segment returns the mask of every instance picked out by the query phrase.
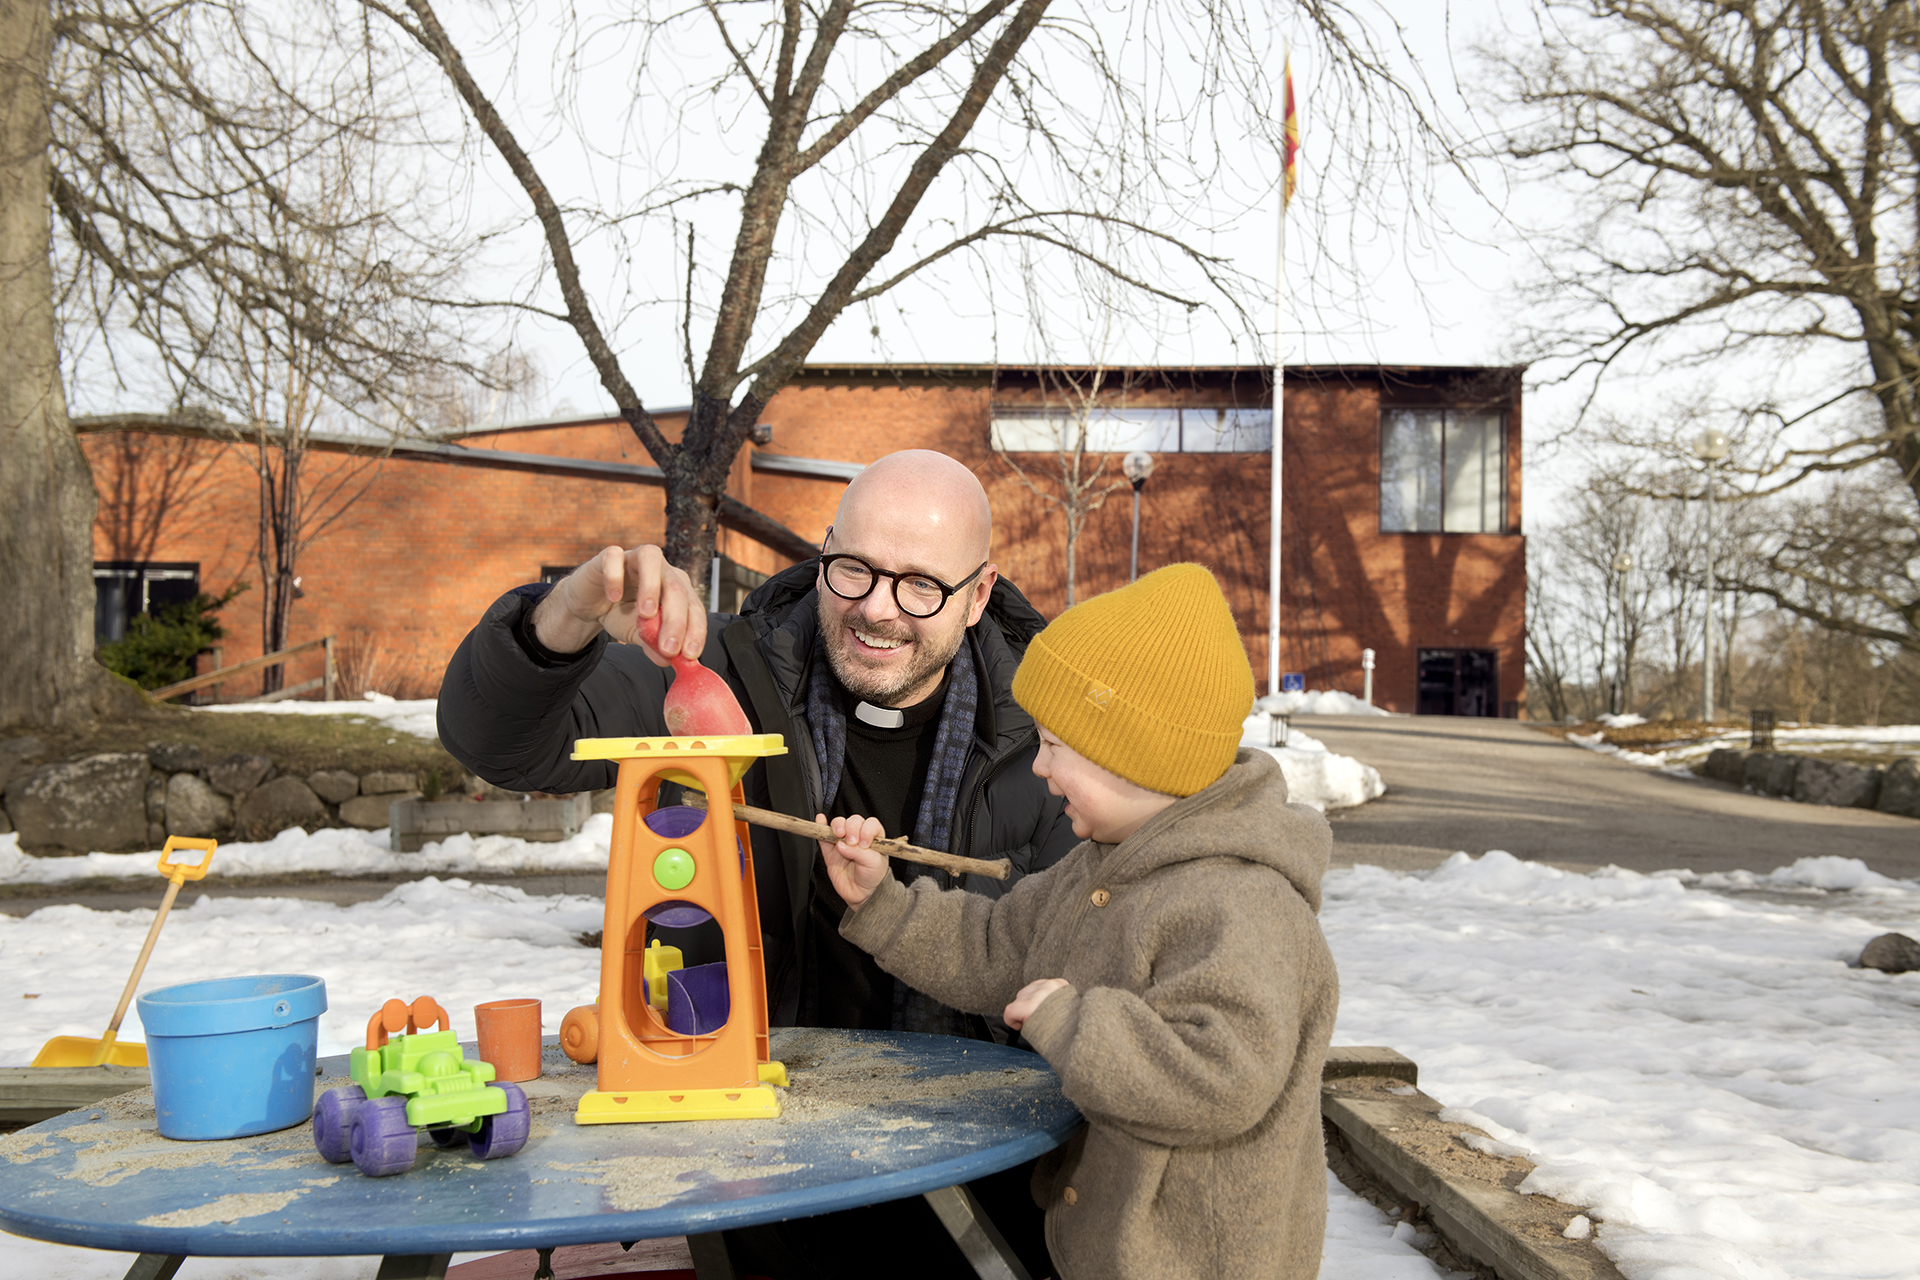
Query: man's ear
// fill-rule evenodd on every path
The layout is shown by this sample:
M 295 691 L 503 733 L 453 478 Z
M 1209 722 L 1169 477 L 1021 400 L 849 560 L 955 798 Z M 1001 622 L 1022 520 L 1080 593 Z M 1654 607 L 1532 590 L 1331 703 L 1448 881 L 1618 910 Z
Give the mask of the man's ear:
M 970 628 L 979 621 L 989 600 L 992 588 L 997 579 L 997 565 L 989 563 L 982 571 L 973 588 L 973 593 L 966 625 Z

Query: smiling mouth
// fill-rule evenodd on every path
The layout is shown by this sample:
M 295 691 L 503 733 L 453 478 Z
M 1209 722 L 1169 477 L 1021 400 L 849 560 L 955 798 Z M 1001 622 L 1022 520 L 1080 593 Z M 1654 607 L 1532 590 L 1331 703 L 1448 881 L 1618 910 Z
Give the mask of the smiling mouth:
M 892 651 L 903 647 L 907 642 L 903 639 L 885 637 L 855 628 L 848 629 L 860 644 L 869 649 L 882 652 Z

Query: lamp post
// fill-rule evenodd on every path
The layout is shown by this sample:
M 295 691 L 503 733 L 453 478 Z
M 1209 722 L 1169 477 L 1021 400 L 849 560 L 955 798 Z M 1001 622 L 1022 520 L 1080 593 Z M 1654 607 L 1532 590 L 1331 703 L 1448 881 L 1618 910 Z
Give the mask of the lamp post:
M 1139 554 L 1140 506 L 1142 489 L 1154 470 L 1155 461 L 1152 454 L 1143 450 L 1134 450 L 1125 455 L 1122 464 L 1123 473 L 1132 486 L 1133 498 L 1132 550 L 1129 581 L 1137 579 Z
M 1727 436 L 1716 428 L 1709 427 L 1701 430 L 1691 443 L 1692 452 L 1704 465 L 1706 477 L 1706 602 L 1704 611 L 1703 676 L 1703 720 L 1711 724 L 1715 713 L 1714 678 L 1714 606 L 1715 594 L 1714 531 L 1714 467 L 1730 454 L 1731 443 Z
M 1629 630 L 1627 612 L 1627 575 L 1632 570 L 1634 562 L 1632 555 L 1624 551 L 1615 555 L 1611 563 L 1618 580 L 1618 596 L 1620 611 L 1620 652 L 1617 670 L 1615 705 L 1613 709 L 1615 714 L 1624 714 L 1626 710 L 1626 690 L 1628 663 Z

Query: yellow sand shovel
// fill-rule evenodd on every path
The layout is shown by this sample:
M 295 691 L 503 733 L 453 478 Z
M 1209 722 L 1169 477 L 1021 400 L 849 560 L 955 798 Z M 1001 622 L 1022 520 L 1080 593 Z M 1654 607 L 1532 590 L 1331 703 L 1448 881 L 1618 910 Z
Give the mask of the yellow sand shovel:
M 117 1044 L 116 1036 L 164 922 L 184 881 L 201 879 L 207 873 L 217 841 L 175 836 L 167 839 L 157 867 L 171 882 L 164 896 L 104 1036 L 98 1039 L 74 1036 L 58 1036 L 46 1042 L 33 1061 L 32 1067 L 148 1066 L 145 1044 Z M 172 859 L 176 849 L 197 851 L 193 855 L 177 862 Z

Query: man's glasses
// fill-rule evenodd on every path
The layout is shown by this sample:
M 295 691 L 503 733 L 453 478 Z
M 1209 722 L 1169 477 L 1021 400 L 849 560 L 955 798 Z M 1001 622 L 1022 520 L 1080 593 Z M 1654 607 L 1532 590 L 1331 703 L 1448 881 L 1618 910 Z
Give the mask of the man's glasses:
M 898 573 L 878 569 L 858 557 L 848 554 L 835 553 L 823 556 L 821 562 L 826 583 L 837 596 L 849 600 L 859 600 L 869 596 L 879 578 L 891 579 L 895 603 L 902 613 L 918 619 L 930 618 L 941 612 L 948 600 L 979 576 L 989 562 L 985 561 L 958 584 L 949 585 L 922 573 Z

